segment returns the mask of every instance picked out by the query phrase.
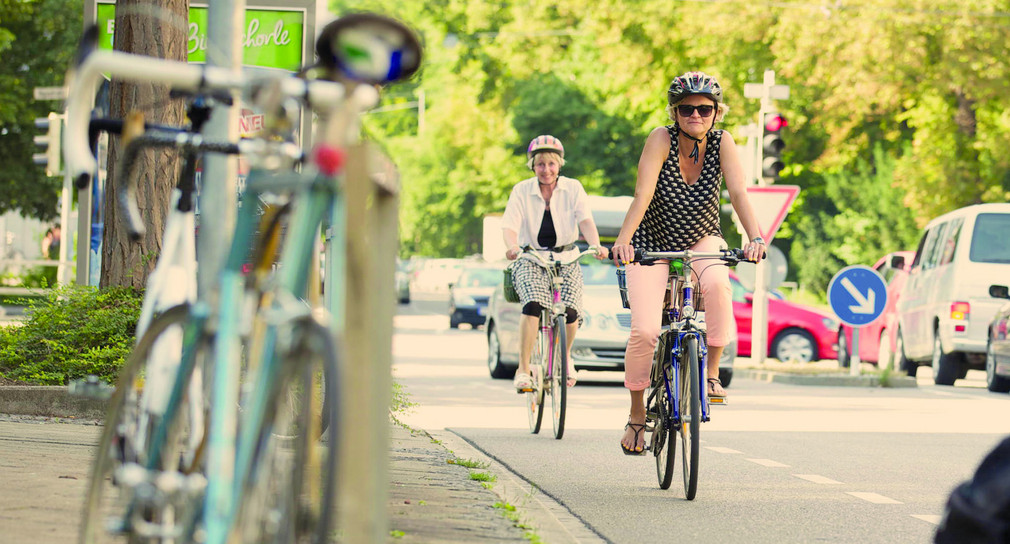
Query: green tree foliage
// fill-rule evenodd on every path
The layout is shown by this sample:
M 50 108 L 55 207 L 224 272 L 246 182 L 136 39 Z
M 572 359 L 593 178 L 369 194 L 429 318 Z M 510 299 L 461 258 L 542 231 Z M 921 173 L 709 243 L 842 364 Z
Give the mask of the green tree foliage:
M 0 177 L 0 214 L 13 210 L 27 216 L 49 221 L 56 216 L 61 179 L 47 177 L 42 167 L 32 163 L 32 154 L 38 151 L 33 142 L 33 137 L 40 133 L 34 126 L 34 119 L 47 116 L 50 111 L 59 109 L 60 102 L 33 100 L 34 87 L 61 86 L 81 33 L 82 13 L 80 2 L 72 0 L 0 0 L 0 109 L 0 163 L 3 167 Z
M 665 2 L 622 0 L 592 5 L 584 0 L 474 2 L 463 0 L 422 0 L 405 4 L 394 0 L 336 0 L 332 10 L 366 9 L 397 15 L 419 30 L 425 42 L 426 63 L 410 89 L 391 89 L 386 101 L 404 103 L 424 91 L 424 130 L 418 130 L 416 109 L 371 115 L 367 126 L 395 157 L 403 173 L 402 253 L 453 256 L 480 251 L 481 216 L 502 211 L 512 184 L 530 175 L 524 168 L 524 144 L 539 133 L 552 133 L 565 141 L 569 161 L 562 173 L 581 179 L 592 194 L 631 194 L 641 146 L 650 128 L 669 122 L 663 110 L 669 79 L 692 68 L 712 73 L 721 80 L 731 110 L 723 125 L 732 132 L 753 121 L 759 104 L 742 96 L 744 83 L 761 81 L 765 69 L 775 69 L 779 83 L 790 85 L 791 99 L 776 104 L 789 120 L 782 184 L 800 184 L 802 191 L 776 241 L 789 249 L 791 277 L 812 290 L 823 290 L 831 276 L 845 264 L 872 264 L 884 252 L 915 247 L 918 226 L 939 214 L 971 203 L 1010 200 L 1010 156 L 1005 152 L 1010 126 L 1005 82 L 1010 81 L 1010 8 L 1004 0 L 861 0 L 839 4 L 756 3 L 734 0 L 719 2 Z

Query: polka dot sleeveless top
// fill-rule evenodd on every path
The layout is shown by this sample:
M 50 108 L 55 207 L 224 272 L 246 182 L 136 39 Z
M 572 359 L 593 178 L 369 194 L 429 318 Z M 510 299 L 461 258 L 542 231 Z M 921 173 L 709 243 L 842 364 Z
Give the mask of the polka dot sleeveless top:
M 681 174 L 679 160 L 679 128 L 674 124 L 666 127 L 671 137 L 670 152 L 661 170 L 654 195 L 638 228 L 632 238 L 632 246 L 645 251 L 682 251 L 690 248 L 705 236 L 713 235 L 722 236 L 719 217 L 722 176 L 720 158 L 721 129 L 709 131 L 702 172 L 694 185 L 686 184 Z

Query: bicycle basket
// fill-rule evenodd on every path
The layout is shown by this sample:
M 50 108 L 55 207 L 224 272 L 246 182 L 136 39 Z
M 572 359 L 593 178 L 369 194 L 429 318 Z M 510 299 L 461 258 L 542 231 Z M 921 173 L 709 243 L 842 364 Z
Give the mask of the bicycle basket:
M 503 270 L 503 294 L 506 301 L 512 303 L 516 303 L 520 302 L 520 298 L 514 287 L 512 272 L 513 267 L 511 264 Z

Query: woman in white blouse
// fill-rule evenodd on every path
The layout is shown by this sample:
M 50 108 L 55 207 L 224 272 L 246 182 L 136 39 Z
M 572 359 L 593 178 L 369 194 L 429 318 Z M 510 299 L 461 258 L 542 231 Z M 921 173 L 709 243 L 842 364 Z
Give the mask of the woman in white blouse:
M 503 218 L 503 237 L 507 248 L 506 257 L 514 261 L 527 245 L 545 254 L 553 253 L 558 260 L 568 260 L 580 251 L 575 244 L 580 232 L 590 247 L 597 247 L 596 259 L 607 259 L 607 250 L 601 246 L 597 229 L 589 208 L 587 195 L 579 180 L 558 175 L 561 167 L 565 164 L 563 144 L 551 135 L 541 135 L 531 141 L 527 150 L 527 165 L 537 176 L 519 182 L 513 187 Z M 520 324 L 520 362 L 514 381 L 518 393 L 533 389 L 529 368 L 531 354 L 542 308 L 550 307 L 552 300 L 548 273 L 536 263 L 523 259 L 512 265 L 513 283 L 522 303 L 522 316 Z M 560 296 L 567 307 L 566 324 L 567 354 L 571 352 L 582 304 L 582 273 L 578 262 L 563 267 L 564 282 Z M 575 385 L 575 375 L 569 357 L 569 386 Z

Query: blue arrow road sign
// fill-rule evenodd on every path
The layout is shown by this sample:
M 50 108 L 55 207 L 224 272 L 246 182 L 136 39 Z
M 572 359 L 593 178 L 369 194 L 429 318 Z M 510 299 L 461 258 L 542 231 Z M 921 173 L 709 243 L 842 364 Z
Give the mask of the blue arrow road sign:
M 887 302 L 887 294 L 886 285 L 883 279 L 876 271 L 869 267 L 861 265 L 854 265 L 842 269 L 833 277 L 828 287 L 828 300 L 831 308 L 842 322 L 853 327 L 858 327 L 871 323 L 882 314 Z

